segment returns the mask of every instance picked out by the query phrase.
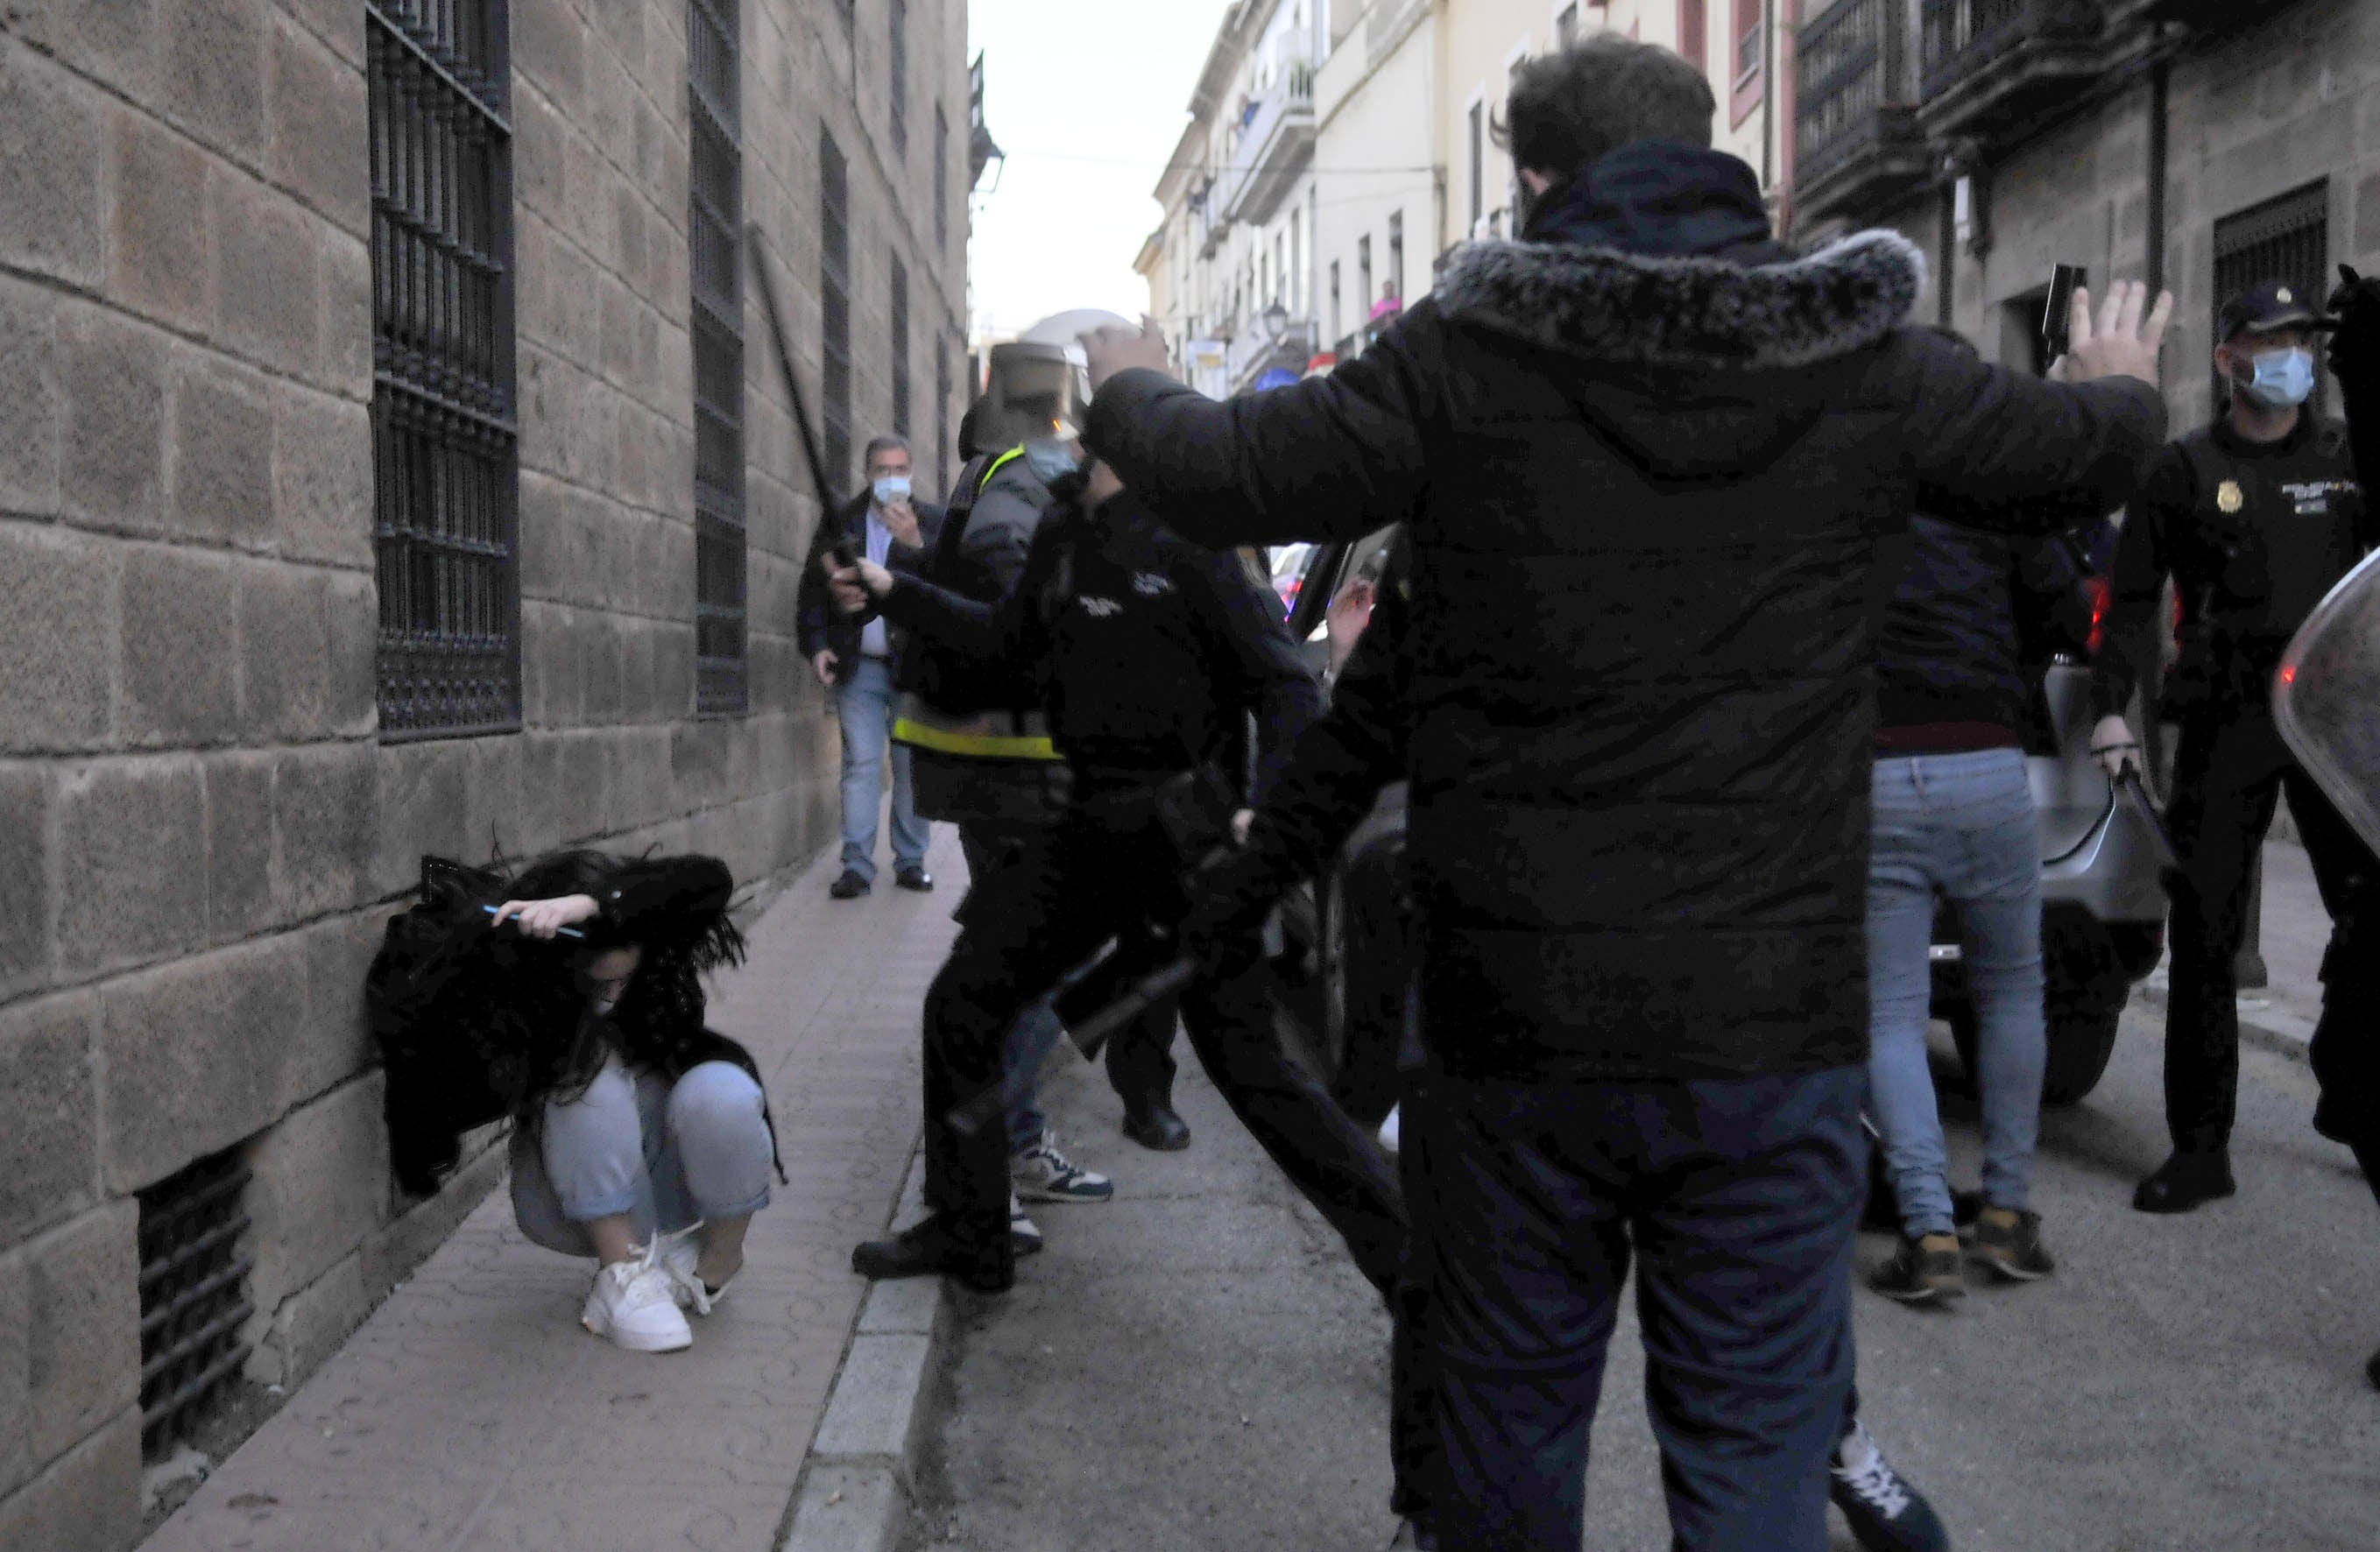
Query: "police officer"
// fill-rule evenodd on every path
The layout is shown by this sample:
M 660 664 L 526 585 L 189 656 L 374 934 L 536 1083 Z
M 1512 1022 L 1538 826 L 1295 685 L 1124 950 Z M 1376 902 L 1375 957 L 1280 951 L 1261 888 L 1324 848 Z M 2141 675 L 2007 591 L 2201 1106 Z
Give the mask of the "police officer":
M 1160 813 L 1159 794 L 1172 778 L 1217 761 L 1247 713 L 1258 719 L 1257 794 L 1318 707 L 1318 690 L 1282 625 L 1275 600 L 1228 556 L 1190 545 L 1163 527 L 1105 468 L 1096 467 L 1060 486 L 1061 502 L 1041 523 L 1019 584 L 996 606 L 981 605 L 867 563 L 832 574 L 841 604 L 858 612 L 874 606 L 899 625 L 986 661 L 1016 664 L 1035 675 L 1054 745 L 1067 758 L 1074 786 L 1066 815 L 969 894 L 961 939 L 928 993 L 925 1012 L 925 1136 L 934 1215 L 905 1234 L 856 1247 L 854 1268 L 871 1279 L 948 1273 L 987 1291 L 1007 1288 L 1014 1277 L 1000 1137 L 968 1136 L 951 1124 L 950 1112 L 1000 1081 L 1002 1033 L 1023 1007 L 1115 936 L 1141 955 L 1168 939 L 1184 906 L 1184 865 Z M 1183 1015 L 1202 1064 L 1250 1132 L 1342 1233 L 1377 1286 L 1391 1282 L 1405 1228 L 1392 1174 L 1377 1146 L 1279 1047 L 1261 988 L 1245 975 L 1211 977 L 1184 995 Z
M 2315 1046 L 2372 1036 L 2336 1028 L 2342 1010 L 2371 1000 L 2376 944 L 2354 950 L 2355 936 L 2380 933 L 2380 865 L 2282 745 L 2270 710 L 2270 681 L 2292 633 L 2374 540 L 2342 429 L 2306 406 L 2315 382 L 2314 333 L 2328 323 L 2298 289 L 2270 281 L 2251 287 L 2221 309 L 2214 360 L 2230 402 L 2215 422 L 2168 446 L 2152 466 L 2126 520 L 2115 556 L 2110 625 L 2094 668 L 2094 750 L 2113 775 L 2139 758 L 2124 715 L 2142 666 L 2156 651 L 2165 579 L 2173 577 L 2180 597 L 2180 655 L 2168 675 L 2155 714 L 2180 726 L 2168 820 L 2182 864 L 2173 878 L 2165 1088 L 2173 1154 L 2135 1190 L 2134 1206 L 2144 1212 L 2177 1213 L 2235 1192 L 2228 1153 L 2239 1078 L 2235 961 L 2243 940 L 2252 870 L 2281 791 L 2286 790 L 2335 930 L 2324 964 L 2325 1011 Z M 2341 1135 L 2319 1110 L 2316 1127 Z

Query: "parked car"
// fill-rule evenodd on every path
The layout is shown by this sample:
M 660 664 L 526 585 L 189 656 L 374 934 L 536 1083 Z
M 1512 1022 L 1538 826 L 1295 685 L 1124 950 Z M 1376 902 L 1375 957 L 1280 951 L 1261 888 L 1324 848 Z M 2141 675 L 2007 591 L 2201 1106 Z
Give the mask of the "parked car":
M 2043 669 L 2038 723 L 2027 756 L 2042 856 L 2047 1053 L 2044 1105 L 2070 1106 L 2091 1092 L 2106 1070 L 2130 990 L 2163 955 L 2165 903 L 2153 818 L 2119 795 L 2089 752 L 2088 669 L 2077 657 L 2059 657 Z M 1359 1119 L 1377 1123 L 1393 1100 L 1395 1054 L 1407 1035 L 1414 947 L 1403 867 L 1406 792 L 1402 782 L 1389 786 L 1325 877 L 1284 906 L 1282 969 L 1305 990 L 1303 1004 L 1319 1060 L 1340 1099 Z M 1320 667 L 1329 650 L 1323 624 L 1330 600 L 1384 552 L 1390 533 L 1385 529 L 1359 542 L 1277 548 L 1271 554 L 1275 589 L 1283 597 L 1289 624 Z M 1933 1012 L 1947 1023 L 1969 1074 L 1974 1073 L 1975 1023 L 1954 921 L 1947 910 L 1937 919 L 1932 952 Z M 2093 617 L 2104 614 L 2105 588 L 2094 578 Z

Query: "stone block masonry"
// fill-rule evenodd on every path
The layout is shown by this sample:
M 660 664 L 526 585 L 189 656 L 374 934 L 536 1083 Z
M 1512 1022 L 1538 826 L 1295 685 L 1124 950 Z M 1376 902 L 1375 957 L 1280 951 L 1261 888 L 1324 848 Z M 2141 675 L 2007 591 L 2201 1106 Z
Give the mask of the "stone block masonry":
M 759 897 L 835 839 L 837 739 L 821 693 L 798 665 L 787 576 L 816 525 L 765 349 L 747 325 L 747 706 L 740 715 L 697 716 L 686 17 L 681 5 L 510 0 L 510 81 L 521 727 L 484 737 L 383 742 L 376 709 L 382 645 L 413 622 L 382 614 L 383 487 L 377 474 L 368 0 L 12 0 L 0 6 L 0 1096 L 13 1118 L 0 1148 L 0 1544 L 83 1552 L 127 1546 L 139 1523 L 137 1194 L 223 1148 L 250 1164 L 249 1376 L 293 1385 L 317 1365 L 501 1176 L 502 1153 L 481 1153 L 429 1202 L 394 1195 L 359 978 L 422 854 L 521 856 L 558 845 L 716 847 Z M 897 156 L 881 118 L 884 17 L 876 0 L 745 0 L 747 211 L 770 214 L 798 348 L 817 347 L 816 155 L 823 127 L 848 158 L 858 297 L 882 297 L 892 253 L 911 275 L 913 317 L 954 329 L 965 293 L 963 194 L 946 252 L 931 252 L 922 135 Z M 911 0 L 910 103 L 965 121 L 965 15 L 956 0 Z M 883 429 L 893 374 L 863 314 L 854 369 L 855 433 Z M 917 394 L 913 435 L 939 418 Z

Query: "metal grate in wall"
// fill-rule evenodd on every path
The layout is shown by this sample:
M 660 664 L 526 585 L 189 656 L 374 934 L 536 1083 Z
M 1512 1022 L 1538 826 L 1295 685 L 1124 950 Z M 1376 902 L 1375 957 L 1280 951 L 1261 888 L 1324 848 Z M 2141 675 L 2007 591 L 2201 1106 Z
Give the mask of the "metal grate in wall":
M 696 673 L 698 710 L 716 714 L 739 714 L 747 707 L 747 540 L 745 512 L 744 365 L 740 252 L 742 159 L 739 124 L 740 17 L 737 0 L 689 0 L 689 255 L 696 448 L 694 484 L 696 524 Z
M 907 151 L 907 72 L 908 68 L 906 28 L 907 9 L 905 0 L 889 0 L 889 118 L 892 142 L 897 157 L 905 162 Z
M 850 479 L 852 378 L 848 204 L 845 160 L 830 132 L 820 129 L 820 290 L 822 323 L 821 383 L 822 455 L 829 480 L 839 489 Z
M 251 1172 L 236 1149 L 200 1160 L 138 1194 L 141 1372 L 142 1444 L 145 1458 L 159 1459 L 188 1439 L 206 1422 L 227 1380 L 239 1372 L 250 1351 L 239 1333 L 253 1311 L 246 1283 L 251 1262 L 238 1243 L 249 1221 L 242 1196 Z
M 508 731 L 520 726 L 516 540 L 517 437 L 514 413 L 512 179 L 507 16 L 504 0 L 365 0 L 372 221 L 374 540 L 379 592 L 378 698 L 382 738 L 394 740 Z
M 2280 280 L 2294 288 L 2317 309 L 2330 292 L 2327 255 L 2328 182 L 2318 181 L 2216 222 L 2213 236 L 2213 292 L 2210 307 L 2216 309 L 2250 285 L 2267 280 Z M 2318 371 L 2315 405 L 2320 406 L 2325 387 Z
M 905 437 L 909 434 L 911 413 L 910 337 L 907 270 L 900 258 L 894 255 L 891 260 L 892 424 L 893 431 Z

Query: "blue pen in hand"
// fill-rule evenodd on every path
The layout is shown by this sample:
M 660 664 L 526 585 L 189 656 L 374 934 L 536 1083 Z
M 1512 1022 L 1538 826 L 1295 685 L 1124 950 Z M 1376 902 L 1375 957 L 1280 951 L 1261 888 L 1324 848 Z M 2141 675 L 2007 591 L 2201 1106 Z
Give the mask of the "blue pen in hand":
M 558 936 L 577 940 L 584 940 L 586 934 L 578 929 L 565 927 L 555 929 Z M 483 912 L 492 916 L 496 915 L 500 908 L 496 905 L 490 904 L 482 906 Z

